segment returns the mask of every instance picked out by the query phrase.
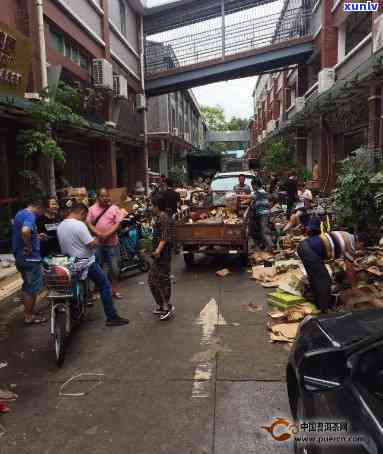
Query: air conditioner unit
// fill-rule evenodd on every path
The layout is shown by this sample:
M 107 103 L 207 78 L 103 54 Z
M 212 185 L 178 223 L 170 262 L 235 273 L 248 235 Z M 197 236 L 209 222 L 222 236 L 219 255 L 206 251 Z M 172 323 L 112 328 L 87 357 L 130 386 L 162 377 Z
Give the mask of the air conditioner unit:
M 114 75 L 113 78 L 113 83 L 114 93 L 115 97 L 128 99 L 128 83 L 126 78 L 120 75 Z
M 173 134 L 174 136 L 178 136 L 179 134 L 179 129 L 177 128 L 173 128 Z
M 138 111 L 142 111 L 146 109 L 146 98 L 144 94 L 137 94 L 136 99 L 136 103 L 137 109 Z
M 321 93 L 328 90 L 329 89 L 334 85 L 335 81 L 335 70 L 332 68 L 323 68 L 318 74 L 319 89 L 319 93 Z
M 109 89 L 113 89 L 113 71 L 112 64 L 108 61 L 104 59 L 94 59 L 92 65 L 92 69 L 94 85 L 96 87 L 104 88 Z

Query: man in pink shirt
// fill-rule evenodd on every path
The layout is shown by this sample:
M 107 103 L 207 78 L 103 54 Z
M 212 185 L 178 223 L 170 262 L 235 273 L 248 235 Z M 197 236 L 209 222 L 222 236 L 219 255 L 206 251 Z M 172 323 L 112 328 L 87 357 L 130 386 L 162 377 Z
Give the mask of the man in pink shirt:
M 122 211 L 116 206 L 111 203 L 110 195 L 107 189 L 103 188 L 97 192 L 97 201 L 89 210 L 87 221 L 88 226 L 91 231 L 98 239 L 99 244 L 96 252 L 97 259 L 102 267 L 107 264 L 112 284 L 115 283 L 119 275 L 119 252 L 117 232 L 124 216 Z M 113 297 L 121 299 L 122 295 L 113 290 Z

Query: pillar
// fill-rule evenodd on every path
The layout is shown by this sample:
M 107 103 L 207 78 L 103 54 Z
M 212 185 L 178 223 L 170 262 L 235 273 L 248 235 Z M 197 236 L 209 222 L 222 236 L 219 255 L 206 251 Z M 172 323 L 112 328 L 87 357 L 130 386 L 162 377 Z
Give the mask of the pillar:
M 6 140 L 5 131 L 0 131 L 0 198 L 8 198 L 10 194 L 9 193 L 9 177 L 8 158 L 7 153 Z
M 298 64 L 298 68 L 297 89 L 297 97 L 303 97 L 307 91 L 309 87 L 308 86 L 308 65 L 306 64 Z
M 380 136 L 381 110 L 381 90 L 380 85 L 374 84 L 370 86 L 370 94 L 368 99 L 369 111 L 369 117 L 368 140 L 368 149 L 372 151 L 379 149 L 380 145 Z
M 323 16 L 321 18 L 322 28 L 320 36 L 321 56 L 321 65 L 322 69 L 327 68 L 331 68 L 336 65 L 337 61 L 338 51 L 338 43 L 337 28 L 333 24 L 333 18 L 331 10 L 333 3 L 330 1 L 326 1 L 322 3 L 321 11 Z
M 117 187 L 117 176 L 116 153 L 116 147 L 114 141 L 110 140 L 101 140 L 96 143 L 95 158 L 96 162 L 95 163 L 96 167 L 95 169 L 97 188 L 104 187 L 112 189 Z
M 282 78 L 283 76 L 282 89 L 282 107 L 281 105 L 282 113 L 282 121 L 285 121 L 287 118 L 286 112 L 287 108 L 287 95 L 286 91 L 287 87 L 287 70 L 284 70 L 283 73 Z
M 306 169 L 307 167 L 307 136 L 305 131 L 300 129 L 297 129 L 296 134 L 296 151 L 297 165 L 299 168 L 303 168 Z

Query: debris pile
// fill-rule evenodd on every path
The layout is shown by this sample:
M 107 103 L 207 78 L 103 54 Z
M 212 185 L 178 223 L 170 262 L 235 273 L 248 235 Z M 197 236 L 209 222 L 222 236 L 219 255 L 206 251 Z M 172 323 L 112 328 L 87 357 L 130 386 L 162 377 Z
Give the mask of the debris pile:
M 197 223 L 200 224 L 219 224 L 236 225 L 240 225 L 244 223 L 244 218 L 239 216 L 236 211 L 231 209 L 222 207 L 217 207 L 219 208 L 197 210 L 192 212 L 188 221 L 189 224 Z

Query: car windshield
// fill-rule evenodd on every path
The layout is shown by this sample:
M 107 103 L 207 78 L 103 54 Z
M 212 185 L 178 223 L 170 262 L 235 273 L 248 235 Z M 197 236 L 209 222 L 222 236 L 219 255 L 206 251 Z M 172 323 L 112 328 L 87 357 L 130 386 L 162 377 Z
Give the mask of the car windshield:
M 214 191 L 233 191 L 234 187 L 235 186 L 239 184 L 239 181 L 238 176 L 230 176 L 228 177 L 220 177 L 213 179 L 212 183 L 211 184 L 211 190 Z M 247 176 L 245 181 L 245 185 L 246 183 L 251 189 L 251 184 L 252 178 L 249 176 Z

